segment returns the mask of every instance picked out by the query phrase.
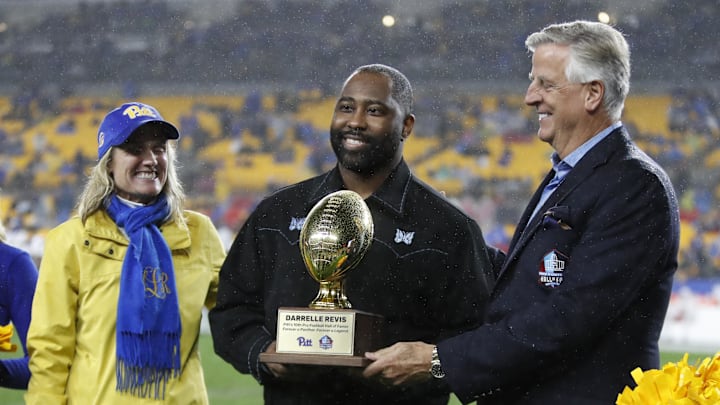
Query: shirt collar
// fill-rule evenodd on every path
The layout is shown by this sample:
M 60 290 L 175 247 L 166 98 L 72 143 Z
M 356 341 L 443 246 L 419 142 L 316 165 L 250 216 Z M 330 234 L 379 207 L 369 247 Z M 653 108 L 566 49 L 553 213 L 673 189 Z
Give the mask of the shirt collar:
M 401 161 L 379 188 L 376 192 L 366 200 L 375 200 L 391 208 L 397 212 L 402 214 L 406 200 L 406 195 L 412 176 L 409 168 L 404 160 Z M 311 195 L 311 203 L 314 204 L 328 194 L 345 188 L 337 165 L 334 169 L 327 173 L 316 190 Z
M 132 208 L 136 208 L 141 207 L 147 205 L 138 202 L 134 202 L 126 199 L 117 195 L 117 197 L 121 203 L 122 203 L 127 206 Z
M 571 167 L 574 167 L 582 158 L 590 150 L 616 129 L 622 126 L 622 122 L 618 121 L 598 133 L 572 152 L 562 160 Z M 554 168 L 560 161 L 559 157 L 555 151 L 551 157 Z

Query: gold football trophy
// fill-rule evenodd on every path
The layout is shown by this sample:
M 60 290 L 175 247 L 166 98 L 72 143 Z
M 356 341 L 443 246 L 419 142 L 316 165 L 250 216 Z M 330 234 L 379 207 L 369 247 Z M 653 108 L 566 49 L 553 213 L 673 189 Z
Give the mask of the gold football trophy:
M 361 196 L 352 191 L 343 190 L 328 195 L 313 207 L 306 219 L 300 233 L 300 245 L 301 253 L 307 269 L 312 277 L 320 283 L 320 289 L 317 296 L 308 307 L 316 309 L 348 309 L 352 307 L 344 293 L 343 282 L 347 272 L 359 263 L 371 245 L 374 231 L 371 213 Z
M 300 248 L 302 257 L 309 274 L 320 284 L 318 294 L 307 308 L 282 307 L 278 310 L 276 354 L 264 353 L 260 355 L 260 361 L 269 362 L 363 367 L 370 362 L 363 357 L 364 352 L 378 349 L 381 342 L 382 316 L 353 309 L 344 292 L 343 283 L 348 271 L 357 266 L 369 249 L 373 239 L 374 229 L 371 213 L 361 196 L 353 191 L 342 190 L 327 195 L 313 207 L 306 218 L 300 233 Z

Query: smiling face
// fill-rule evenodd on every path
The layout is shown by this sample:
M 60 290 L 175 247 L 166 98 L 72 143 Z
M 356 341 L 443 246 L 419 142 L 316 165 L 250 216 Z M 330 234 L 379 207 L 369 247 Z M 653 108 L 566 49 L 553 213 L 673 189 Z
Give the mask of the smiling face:
M 550 144 L 563 157 L 580 145 L 586 138 L 588 131 L 584 126 L 587 122 L 588 114 L 586 102 L 587 95 L 586 84 L 569 82 L 565 75 L 565 69 L 570 59 L 570 46 L 551 44 L 544 44 L 537 47 L 532 58 L 532 70 L 530 74 L 531 81 L 525 97 L 525 104 L 535 107 L 538 114 L 539 123 L 538 136 L 541 140 Z M 594 135 L 593 129 L 589 135 Z
M 114 180 L 116 195 L 130 201 L 145 204 L 152 203 L 161 192 L 167 180 L 168 157 L 167 148 L 167 136 L 161 127 L 151 124 L 145 124 L 137 129 L 124 143 L 112 148 L 112 153 L 108 169 Z
M 382 74 L 370 72 L 360 72 L 351 77 L 346 83 L 336 104 L 330 130 L 331 144 L 341 166 L 346 169 L 363 176 L 370 176 L 382 171 L 392 170 L 400 161 L 402 156 L 401 140 L 409 135 L 413 121 L 405 117 L 401 107 L 391 96 L 391 83 L 389 78 Z

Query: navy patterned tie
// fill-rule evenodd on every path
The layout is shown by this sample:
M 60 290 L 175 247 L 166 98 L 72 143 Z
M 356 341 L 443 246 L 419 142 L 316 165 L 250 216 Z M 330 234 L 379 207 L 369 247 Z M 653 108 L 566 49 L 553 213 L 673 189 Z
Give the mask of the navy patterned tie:
M 561 184 L 565 177 L 573 167 L 561 160 L 553 166 L 553 170 L 555 170 L 555 176 L 551 180 L 544 188 L 540 199 L 533 213 L 530 218 L 532 218 L 536 215 L 538 211 L 544 204 L 555 189 Z
M 564 179 L 567 174 L 572 168 L 570 165 L 563 161 L 560 161 L 557 166 L 553 168 L 555 171 L 555 175 L 551 181 L 544 187 L 543 195 L 548 195 L 552 193 L 559 185 Z

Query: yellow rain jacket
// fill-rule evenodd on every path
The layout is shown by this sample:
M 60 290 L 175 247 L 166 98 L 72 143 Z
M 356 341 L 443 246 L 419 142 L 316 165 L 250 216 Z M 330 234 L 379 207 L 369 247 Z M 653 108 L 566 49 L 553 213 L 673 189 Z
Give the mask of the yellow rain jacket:
M 27 338 L 32 376 L 25 399 L 27 405 L 88 404 L 209 404 L 198 349 L 198 341 L 203 307 L 212 308 L 215 304 L 219 270 L 226 255 L 215 227 L 207 216 L 186 210 L 187 229 L 173 222 L 164 224 L 160 229 L 172 253 L 182 327 L 181 344 L 181 375 L 176 379 L 169 379 L 164 401 L 138 397 L 116 391 L 116 321 L 121 269 L 129 241 L 104 210 L 90 216 L 84 226 L 79 217 L 73 218 L 48 232 L 32 312 L 32 319 Z

